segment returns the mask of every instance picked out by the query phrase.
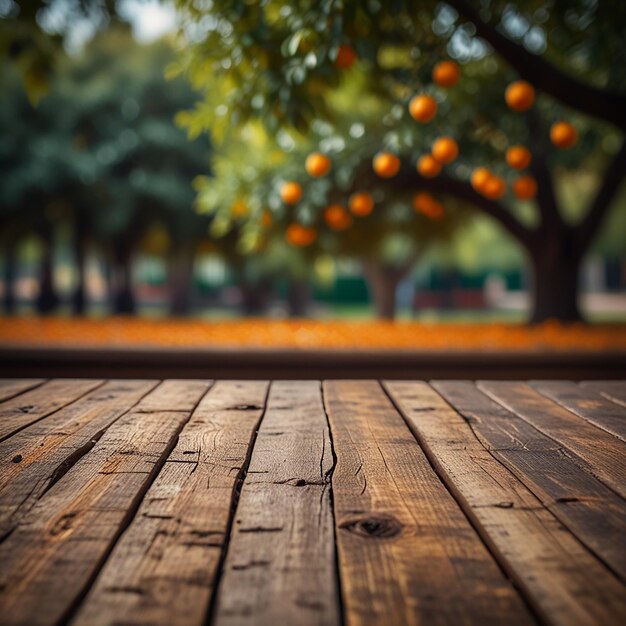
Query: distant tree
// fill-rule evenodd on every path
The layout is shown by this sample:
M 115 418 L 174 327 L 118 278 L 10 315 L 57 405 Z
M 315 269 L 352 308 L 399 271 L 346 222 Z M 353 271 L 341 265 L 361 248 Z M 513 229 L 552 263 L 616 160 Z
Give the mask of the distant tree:
M 626 60 L 626 4 L 576 1 L 559 3 L 530 0 L 513 4 L 505 0 L 471 3 L 464 0 L 376 2 L 343 1 L 246 3 L 217 0 L 209 4 L 178 0 L 188 44 L 183 48 L 181 64 L 204 99 L 184 120 L 194 133 L 244 125 L 258 119 L 273 133 L 292 127 L 306 134 L 317 119 L 333 119 L 332 97 L 346 77 L 357 71 L 365 75 L 362 97 L 371 92 L 389 98 L 393 104 L 387 113 L 394 118 L 385 145 L 402 159 L 402 168 L 387 184 L 394 189 L 425 190 L 459 199 L 494 219 L 523 247 L 533 269 L 534 289 L 531 322 L 554 317 L 566 321 L 579 321 L 578 276 L 580 265 L 626 173 L 626 94 L 622 68 Z M 568 217 L 555 191 L 555 179 L 562 170 L 598 171 L 601 182 L 580 216 Z M 440 173 L 416 171 L 415 163 L 432 149 L 436 137 L 451 136 L 459 146 L 459 158 Z M 422 121 L 421 142 L 403 146 L 401 138 L 408 123 L 417 124 L 410 115 Z M 519 145 L 529 150 L 531 161 L 504 156 L 507 149 Z M 429 122 L 428 103 L 437 105 L 436 117 Z M 413 98 L 418 95 L 428 96 L 426 110 Z M 519 80 L 527 81 L 510 90 L 505 103 L 505 90 Z M 452 59 L 457 63 L 442 67 L 436 64 Z M 482 180 L 471 174 L 484 167 Z
M 169 236 L 172 297 L 171 311 L 181 315 L 188 310 L 193 256 L 200 241 L 206 238 L 209 219 L 192 211 L 194 193 L 190 183 L 197 174 L 206 171 L 210 149 L 205 137 L 192 142 L 172 122 L 176 112 L 192 103 L 193 94 L 183 78 L 166 81 L 163 74 L 174 53 L 164 41 L 143 47 L 134 41 L 127 27 L 119 26 L 100 34 L 80 55 L 58 59 L 56 72 L 45 97 L 34 110 L 8 71 L 3 76 L 5 86 L 0 113 L 3 139 L 0 143 L 0 186 L 2 233 L 24 232 L 34 225 L 45 244 L 43 258 L 49 261 L 53 228 L 61 220 L 72 224 L 74 253 L 79 279 L 73 300 L 76 313 L 83 312 L 85 304 L 83 273 L 86 248 L 97 243 L 106 253 L 112 266 L 115 311 L 128 314 L 135 309 L 131 285 L 131 264 L 139 242 L 153 222 L 165 223 Z M 48 293 L 48 301 L 40 309 L 47 310 L 54 307 L 54 297 Z M 41 276 L 51 276 L 51 266 L 48 261 Z M 43 280 L 42 294 L 50 291 Z

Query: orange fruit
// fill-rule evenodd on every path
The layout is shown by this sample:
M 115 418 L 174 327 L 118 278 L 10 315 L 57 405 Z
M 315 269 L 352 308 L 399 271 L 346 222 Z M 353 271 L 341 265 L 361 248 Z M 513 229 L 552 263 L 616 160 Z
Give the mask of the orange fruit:
M 239 199 L 234 202 L 231 208 L 231 213 L 233 217 L 238 218 L 242 218 L 247 216 L 248 212 L 248 208 L 243 200 Z
M 508 106 L 514 111 L 521 112 L 530 108 L 534 102 L 535 96 L 535 91 L 532 85 L 526 81 L 521 80 L 512 83 L 508 86 L 505 92 L 505 100 Z
M 434 143 L 432 149 L 432 154 L 437 161 L 442 164 L 449 164 L 457 158 L 459 150 L 458 151 L 458 146 L 454 139 L 447 137 L 439 137 Z
M 513 182 L 513 191 L 516 197 L 520 199 L 531 199 L 536 195 L 537 189 L 537 184 L 533 177 L 529 176 L 521 176 Z
M 530 163 L 532 158 L 529 150 L 525 147 L 521 145 L 516 145 L 507 149 L 505 156 L 507 163 L 511 168 L 521 170 L 526 168 Z
M 377 175 L 383 178 L 390 178 L 394 176 L 398 173 L 400 166 L 400 159 L 395 155 L 388 152 L 380 152 L 373 158 L 373 168 Z
M 286 181 L 281 187 L 280 192 L 280 196 L 283 202 L 287 204 L 293 205 L 298 203 L 302 196 L 302 188 L 300 184 L 296 182 L 292 181 Z
M 338 68 L 343 69 L 347 69 L 351 67 L 355 62 L 357 58 L 356 51 L 350 46 L 346 44 L 341 44 L 338 49 L 337 56 L 335 60 L 335 64 Z
M 286 231 L 286 240 L 292 245 L 300 247 L 311 245 L 317 237 L 317 234 L 315 229 L 311 227 L 305 227 L 299 224 L 291 224 Z
M 325 155 L 319 152 L 309 154 L 305 162 L 305 168 L 308 174 L 313 177 L 321 177 L 327 174 L 331 168 L 331 160 Z
M 574 126 L 567 122 L 562 121 L 553 124 L 550 130 L 550 139 L 555 146 L 560 149 L 568 149 L 574 146 L 578 140 L 578 133 Z
M 431 178 L 436 177 L 439 173 L 442 167 L 439 161 L 437 161 L 431 154 L 427 154 L 420 157 L 417 163 L 417 170 L 423 177 L 427 178 Z
M 432 197 L 429 193 L 422 192 L 415 195 L 413 199 L 413 207 L 415 211 L 423 214 L 432 219 L 439 219 L 443 217 L 444 213 L 444 209 L 443 205 Z
M 261 218 L 261 225 L 266 228 L 272 225 L 272 218 L 271 213 L 269 210 L 265 210 L 262 215 Z
M 349 199 L 349 208 L 352 213 L 357 216 L 362 217 L 369 215 L 372 211 L 374 207 L 374 201 L 372 195 L 366 192 L 359 192 L 351 195 Z
M 506 185 L 505 181 L 501 178 L 497 176 L 491 176 L 485 183 L 481 193 L 489 199 L 500 199 L 506 192 Z
M 425 95 L 417 95 L 412 98 L 409 104 L 409 111 L 411 116 L 416 120 L 423 123 L 428 123 L 434 118 L 437 112 L 437 103 L 431 96 Z
M 331 204 L 324 210 L 324 218 L 327 225 L 336 230 L 343 230 L 349 227 L 352 222 L 352 218 L 344 207 L 339 204 Z
M 475 191 L 482 193 L 487 182 L 492 175 L 488 169 L 484 167 L 479 167 L 474 170 L 471 176 L 470 182 Z
M 458 81 L 460 77 L 460 71 L 458 65 L 454 62 L 449 60 L 438 62 L 435 66 L 432 73 L 432 79 L 439 87 L 448 88 L 454 86 Z

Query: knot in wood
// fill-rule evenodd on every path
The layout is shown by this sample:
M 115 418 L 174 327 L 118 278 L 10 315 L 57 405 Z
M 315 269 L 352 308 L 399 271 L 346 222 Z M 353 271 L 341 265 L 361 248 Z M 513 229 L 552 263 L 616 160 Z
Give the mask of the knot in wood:
M 358 535 L 375 538 L 389 538 L 394 537 L 400 534 L 403 526 L 397 519 L 391 516 L 380 514 L 374 515 L 365 515 L 351 518 L 341 523 L 339 527 Z

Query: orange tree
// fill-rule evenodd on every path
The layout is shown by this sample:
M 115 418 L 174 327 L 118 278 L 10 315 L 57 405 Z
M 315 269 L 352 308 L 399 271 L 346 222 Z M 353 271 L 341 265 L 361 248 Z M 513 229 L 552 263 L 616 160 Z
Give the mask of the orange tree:
M 387 184 L 395 189 L 434 191 L 466 202 L 498 222 L 526 252 L 534 273 L 534 295 L 531 320 L 537 322 L 551 317 L 572 321 L 580 319 L 577 297 L 579 267 L 623 179 L 626 165 L 623 134 L 626 129 L 626 102 L 622 69 L 625 57 L 626 6 L 622 3 L 553 2 L 493 0 L 479 4 L 456 0 L 445 3 L 403 0 L 391 3 L 323 0 L 292 4 L 268 0 L 258 3 L 215 1 L 209 4 L 178 0 L 185 43 L 181 64 L 205 96 L 186 120 L 191 129 L 214 128 L 216 122 L 236 127 L 257 118 L 273 132 L 289 126 L 306 133 L 315 119 L 332 117 L 331 95 L 355 66 L 367 76 L 367 88 L 385 96 L 404 109 L 397 126 L 410 119 L 423 126 L 422 146 L 395 146 L 393 151 L 401 160 L 399 171 Z M 559 199 L 560 172 L 592 170 L 598 182 L 579 215 L 572 215 Z M 438 137 L 452 137 L 460 152 L 454 163 L 439 170 L 437 154 L 429 156 Z M 456 66 L 437 66 L 440 60 L 456 59 Z M 433 100 L 415 101 L 415 95 L 429 96 Z M 210 88 L 219 80 L 225 89 Z M 526 148 L 508 153 L 514 145 Z
M 306 140 L 282 130 L 274 136 L 269 135 L 260 124 L 248 123 L 239 134 L 230 132 L 211 160 L 215 177 L 196 178 L 198 211 L 213 214 L 211 233 L 217 238 L 237 230 L 241 258 L 233 260 L 237 266 L 254 267 L 258 275 L 283 277 L 289 284 L 288 300 L 291 314 L 301 315 L 306 312 L 302 297 L 306 296 L 307 284 L 329 258 L 351 259 L 361 263 L 378 318 L 394 318 L 397 286 L 413 267 L 418 258 L 431 243 L 448 239 L 464 222 L 467 214 L 461 203 L 449 198 L 443 204 L 442 195 L 391 187 L 373 169 L 371 156 L 380 146 L 409 145 L 419 142 L 419 130 L 413 123 L 402 133 L 398 133 L 395 116 L 382 124 L 378 114 L 390 106 L 387 100 L 370 96 L 354 106 L 353 97 L 361 91 L 363 77 L 356 75 L 336 92 L 332 105 L 336 122 L 313 121 Z M 389 151 L 375 156 L 375 167 L 384 175 L 399 162 Z

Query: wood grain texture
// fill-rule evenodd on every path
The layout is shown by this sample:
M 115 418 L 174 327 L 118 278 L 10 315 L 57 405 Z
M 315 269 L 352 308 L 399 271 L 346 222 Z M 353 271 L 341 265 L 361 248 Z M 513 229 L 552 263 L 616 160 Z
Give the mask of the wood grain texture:
M 44 383 L 46 379 L 22 378 L 16 378 L 12 379 L 6 378 L 8 379 L 0 379 L 0 402 L 7 400 Z
M 157 385 L 156 381 L 129 381 L 108 382 L 69 405 L 62 408 L 51 415 L 25 428 L 0 444 L 0 539 L 13 530 L 23 515 L 34 506 L 43 493 L 57 481 L 85 454 L 91 449 L 109 426 Z
M 626 442 L 626 408 L 618 405 L 590 390 L 585 390 L 572 381 L 532 381 L 531 386 L 568 410 L 598 427 Z
M 333 524 L 329 490 L 333 459 L 327 421 L 323 407 L 319 382 L 279 382 L 272 383 L 267 409 L 260 428 L 238 504 L 213 617 L 215 626 L 270 626 L 281 624 L 332 626 L 340 623 L 335 564 Z
M 582 388 L 587 389 L 599 394 L 613 402 L 621 406 L 626 407 L 626 381 L 622 380 L 622 381 L 613 380 L 611 381 L 585 381 L 580 383 Z
M 266 382 L 225 382 L 217 382 L 202 400 L 181 432 L 176 446 L 145 496 L 136 516 L 117 544 L 74 620 L 72 626 L 134 625 L 147 624 L 169 626 L 200 625 L 204 623 L 228 529 L 235 487 L 245 465 L 252 439 L 263 410 L 268 386 Z
M 469 424 L 476 435 L 493 456 L 513 472 L 572 533 L 620 576 L 622 580 L 626 580 L 626 505 L 623 499 L 581 467 L 585 463 L 564 450 L 559 444 L 483 393 L 472 382 L 452 381 L 440 381 L 432 384 Z M 602 434 L 601 430 L 592 427 L 594 432 Z
M 535 610 L 547 623 L 562 626 L 619 623 L 626 619 L 626 601 L 625 588 L 557 519 L 528 488 L 497 460 L 479 440 L 468 423 L 424 382 L 385 382 L 385 387 L 404 416 L 440 476 L 471 518 L 509 576 L 515 581 Z
M 119 535 L 132 516 L 140 499 L 172 449 L 180 429 L 209 385 L 200 381 L 168 381 L 159 386 L 139 407 L 123 416 L 109 428 L 91 451 L 80 459 L 35 505 L 0 546 L 0 612 L 5 626 L 16 625 L 32 626 L 57 624 L 64 621 L 88 586 Z
M 324 396 L 331 427 L 336 463 L 332 481 L 340 575 L 346 622 L 349 626 L 376 624 L 530 624 L 534 621 L 516 591 L 504 576 L 461 510 L 434 472 L 414 437 L 377 382 L 371 381 L 326 381 L 324 385 Z
M 626 499 L 626 448 L 623 442 L 570 412 L 544 396 L 524 382 L 480 381 L 478 387 L 498 402 L 562 446 L 566 452 L 573 453 L 575 461 L 622 497 Z
M 0 443 L 20 430 L 55 412 L 59 409 L 73 402 L 90 391 L 103 384 L 103 380 L 61 379 L 50 381 L 42 385 L 3 402 L 0 406 Z

